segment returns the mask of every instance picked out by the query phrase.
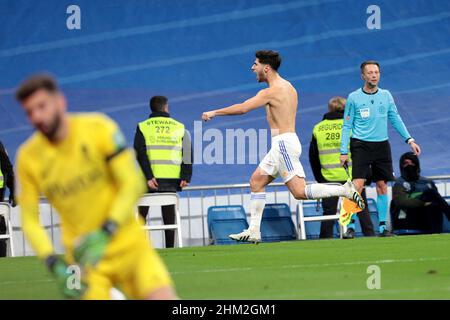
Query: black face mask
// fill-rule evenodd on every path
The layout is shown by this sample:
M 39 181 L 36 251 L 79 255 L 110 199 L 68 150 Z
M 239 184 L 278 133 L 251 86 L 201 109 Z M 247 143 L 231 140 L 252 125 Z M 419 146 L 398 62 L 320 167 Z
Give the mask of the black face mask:
M 408 165 L 403 168 L 402 173 L 403 177 L 408 181 L 415 181 L 419 179 L 419 175 L 417 167 L 413 165 Z

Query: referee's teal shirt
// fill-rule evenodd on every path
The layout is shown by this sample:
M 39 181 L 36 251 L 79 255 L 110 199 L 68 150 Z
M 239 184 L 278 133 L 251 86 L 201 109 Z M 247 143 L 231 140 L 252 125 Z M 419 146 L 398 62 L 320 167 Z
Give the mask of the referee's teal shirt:
M 389 91 L 379 88 L 376 92 L 371 94 L 364 92 L 361 87 L 348 96 L 345 108 L 340 150 L 340 154 L 348 154 L 348 149 L 350 134 L 352 130 L 352 137 L 363 141 L 376 142 L 384 141 L 388 140 L 388 119 L 396 130 L 406 142 L 411 137 L 402 120 L 397 110 L 393 97 Z

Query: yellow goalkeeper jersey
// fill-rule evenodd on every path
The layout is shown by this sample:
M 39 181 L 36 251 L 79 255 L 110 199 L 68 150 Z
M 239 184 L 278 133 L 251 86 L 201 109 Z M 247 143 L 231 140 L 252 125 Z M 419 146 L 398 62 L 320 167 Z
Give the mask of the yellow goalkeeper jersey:
M 119 224 L 118 230 L 108 246 L 106 254 L 116 254 L 136 242 L 145 238 L 145 234 L 142 230 L 140 221 L 136 220 L 134 207 L 138 199 L 145 190 L 145 180 L 136 163 L 133 151 L 127 148 L 123 136 L 115 122 L 105 115 L 98 113 L 68 114 L 68 134 L 64 140 L 53 145 L 41 132 L 34 133 L 19 149 L 17 159 L 17 195 L 21 210 L 23 229 L 32 247 L 41 259 L 54 252 L 45 230 L 40 226 L 38 209 L 40 196 L 45 196 L 59 214 L 61 222 L 62 240 L 69 260 L 72 259 L 72 250 L 78 238 L 101 227 L 105 220 L 112 219 Z

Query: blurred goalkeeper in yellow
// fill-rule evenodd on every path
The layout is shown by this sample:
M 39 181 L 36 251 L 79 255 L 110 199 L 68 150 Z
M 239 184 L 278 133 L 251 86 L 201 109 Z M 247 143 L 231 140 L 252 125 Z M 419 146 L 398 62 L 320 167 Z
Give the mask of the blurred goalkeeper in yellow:
M 135 162 L 135 156 L 127 146 L 116 123 L 103 114 L 95 113 L 70 114 L 66 112 L 66 100 L 53 78 L 47 75 L 35 75 L 25 80 L 15 94 L 31 123 L 37 130 L 19 149 L 17 157 L 18 200 L 21 208 L 23 230 L 32 247 L 54 275 L 61 290 L 66 297 L 88 299 L 109 299 L 111 287 L 116 287 L 122 290 L 129 299 L 176 299 L 171 279 L 164 265 L 151 245 L 139 220 L 135 217 L 134 208 L 138 199 L 145 190 L 145 180 Z M 56 256 L 49 238 L 40 223 L 38 209 L 40 195 L 45 196 L 61 217 L 62 242 L 65 248 L 65 258 Z M 81 268 L 81 286 L 68 286 L 68 280 L 73 275 L 67 270 L 70 264 L 78 264 Z

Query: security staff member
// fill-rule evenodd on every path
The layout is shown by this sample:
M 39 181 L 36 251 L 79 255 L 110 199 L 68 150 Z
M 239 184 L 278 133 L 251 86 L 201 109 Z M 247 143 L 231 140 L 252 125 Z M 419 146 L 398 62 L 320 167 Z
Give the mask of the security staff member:
M 348 179 L 344 169 L 340 164 L 340 153 L 339 151 L 343 121 L 343 116 L 346 100 L 341 97 L 333 97 L 328 104 L 328 113 L 325 114 L 322 121 L 315 125 L 309 151 L 309 158 L 311 166 L 315 179 L 320 183 L 335 182 L 343 184 Z M 358 214 L 360 220 L 363 233 L 367 236 L 374 236 L 374 230 L 367 208 Z M 338 197 L 322 198 L 323 215 L 333 215 L 337 213 Z M 334 221 L 330 220 L 321 222 L 321 227 L 320 238 L 332 238 Z M 349 164 L 349 171 L 352 172 L 351 161 Z M 366 202 L 364 189 L 362 195 Z
M 134 147 L 136 151 L 138 162 L 147 180 L 148 188 L 148 192 L 175 192 L 180 191 L 190 183 L 192 172 L 192 151 L 190 135 L 185 129 L 184 125 L 176 120 L 170 117 L 169 110 L 168 99 L 163 96 L 155 96 L 150 99 L 150 105 L 151 113 L 149 118 L 139 123 L 136 130 L 134 141 Z M 169 206 L 162 206 L 162 216 L 165 224 L 175 224 L 175 206 L 171 205 Z M 165 230 L 165 237 L 166 247 L 174 247 L 174 230 Z M 148 213 L 149 206 L 139 207 L 139 213 L 145 220 Z
M 9 191 L 9 202 L 13 207 L 17 204 L 15 203 L 14 190 L 14 174 L 13 167 L 11 163 L 6 150 L 0 141 L 0 202 L 4 202 L 6 187 L 8 187 Z M 6 244 L 6 240 L 2 239 L 0 242 L 0 257 L 5 257 L 7 248 Z M 0 216 L 0 234 L 6 234 L 6 224 L 3 216 Z

